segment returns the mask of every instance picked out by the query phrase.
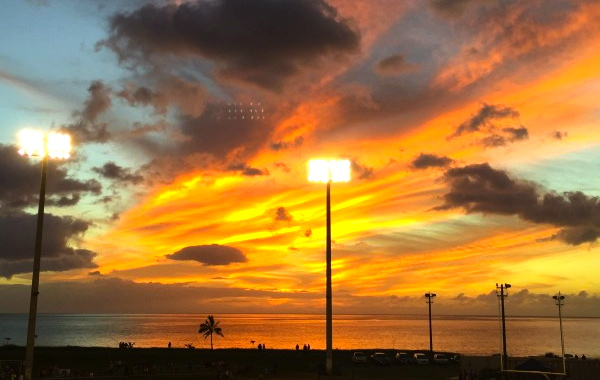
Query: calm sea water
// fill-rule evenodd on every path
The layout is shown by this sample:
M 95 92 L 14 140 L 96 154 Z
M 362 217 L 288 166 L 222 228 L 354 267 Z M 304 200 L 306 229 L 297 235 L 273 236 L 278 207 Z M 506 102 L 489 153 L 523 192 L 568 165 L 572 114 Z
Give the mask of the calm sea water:
M 199 325 L 207 316 L 194 314 L 94 315 L 66 314 L 38 314 L 36 345 L 42 346 L 92 346 L 117 347 L 120 341 L 134 342 L 136 347 L 166 347 L 169 341 L 175 348 L 191 344 L 198 348 L 209 348 L 209 341 L 197 333 Z M 323 315 L 271 314 L 224 314 L 215 316 L 222 327 L 225 338 L 215 337 L 215 348 L 251 348 L 261 343 L 266 344 L 267 348 L 292 349 L 297 345 L 310 344 L 312 349 L 325 349 L 325 323 Z M 399 315 L 335 315 L 333 329 L 334 349 L 429 349 L 428 317 Z M 434 350 L 456 352 L 473 355 L 488 355 L 501 352 L 501 332 L 498 317 L 478 317 L 438 316 L 433 319 L 433 340 Z M 510 355 L 521 356 L 538 355 L 547 352 L 561 353 L 559 320 L 555 318 L 507 317 L 507 347 Z M 563 327 L 566 352 L 600 359 L 600 318 L 563 318 Z M 0 314 L 0 338 L 3 344 L 7 343 L 25 345 L 27 326 L 27 314 Z

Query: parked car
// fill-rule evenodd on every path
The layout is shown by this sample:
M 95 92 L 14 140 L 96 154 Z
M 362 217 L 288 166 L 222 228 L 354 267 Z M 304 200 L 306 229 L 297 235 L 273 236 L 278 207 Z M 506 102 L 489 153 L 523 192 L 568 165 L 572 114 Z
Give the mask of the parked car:
M 370 356 L 375 362 L 376 363 L 380 365 L 390 365 L 392 362 L 391 357 L 390 359 L 386 353 L 378 352 L 377 352 Z
M 398 363 L 403 364 L 410 364 L 412 360 L 411 361 L 411 357 L 408 353 L 404 352 L 399 352 L 397 353 L 396 354 L 396 359 Z
M 357 363 L 365 363 L 369 360 L 368 359 L 367 355 L 363 352 L 354 352 L 352 356 L 352 362 Z
M 423 353 L 414 353 L 413 356 L 413 362 L 420 365 L 429 364 L 429 360 L 427 356 Z
M 433 357 L 433 362 L 436 364 L 445 364 L 449 363 L 449 360 L 447 356 L 443 354 L 434 354 Z
M 455 354 L 451 356 L 450 361 L 455 363 L 459 363 L 460 361 L 460 356 L 459 354 Z

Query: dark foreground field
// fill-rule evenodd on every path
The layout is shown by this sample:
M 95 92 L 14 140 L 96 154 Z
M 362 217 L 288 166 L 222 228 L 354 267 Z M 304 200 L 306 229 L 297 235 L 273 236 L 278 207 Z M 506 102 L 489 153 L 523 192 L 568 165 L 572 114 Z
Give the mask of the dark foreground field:
M 69 377 L 118 379 L 123 378 L 135 378 L 152 380 L 167 379 L 177 380 L 198 379 L 292 379 L 364 379 L 441 380 L 458 377 L 459 369 L 458 364 L 438 365 L 399 365 L 379 366 L 373 363 L 351 363 L 352 350 L 334 350 L 335 375 L 328 377 L 318 370 L 323 367 L 325 355 L 324 350 L 296 351 L 290 350 L 224 349 L 208 350 L 204 349 L 156 348 L 126 348 L 36 347 L 35 352 L 34 378 Z M 3 346 L 0 350 L 0 364 L 3 368 L 0 374 L 5 379 L 10 379 L 10 368 L 16 368 L 25 355 L 23 347 Z M 362 350 L 370 356 L 375 350 Z M 392 356 L 396 352 L 388 351 L 388 355 Z

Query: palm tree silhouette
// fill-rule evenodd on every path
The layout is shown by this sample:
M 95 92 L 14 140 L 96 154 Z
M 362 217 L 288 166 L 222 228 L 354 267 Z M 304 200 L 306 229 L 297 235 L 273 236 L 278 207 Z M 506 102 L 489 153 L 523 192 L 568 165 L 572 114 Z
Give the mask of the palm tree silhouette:
M 200 325 L 198 333 L 203 334 L 204 338 L 210 336 L 211 350 L 213 349 L 213 334 L 217 334 L 224 338 L 221 327 L 219 327 L 220 321 L 215 322 L 214 316 L 208 315 L 207 319 Z

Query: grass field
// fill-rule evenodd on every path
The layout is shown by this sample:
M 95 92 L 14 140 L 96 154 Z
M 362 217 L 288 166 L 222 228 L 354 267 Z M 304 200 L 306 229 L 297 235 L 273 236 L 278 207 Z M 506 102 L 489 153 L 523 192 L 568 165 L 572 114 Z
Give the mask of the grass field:
M 379 366 L 374 363 L 352 363 L 351 358 L 353 350 L 334 350 L 335 375 L 325 376 L 322 371 L 325 355 L 324 350 L 296 351 L 292 350 L 218 349 L 212 351 L 207 349 L 159 348 L 129 348 L 125 349 L 92 347 L 35 347 L 34 378 L 43 377 L 71 377 L 89 378 L 92 373 L 94 378 L 118 379 L 123 378 L 136 378 L 152 380 L 167 379 L 217 379 L 221 378 L 246 379 L 299 379 L 362 379 L 443 380 L 458 376 L 459 368 L 457 364 L 439 365 L 399 365 Z M 1 346 L 0 351 L 0 360 L 3 364 L 4 379 L 7 374 L 6 366 L 17 366 L 17 361 L 25 358 L 24 347 L 10 346 Z M 377 350 L 386 352 L 393 357 L 394 351 Z M 376 350 L 363 350 L 369 355 Z

